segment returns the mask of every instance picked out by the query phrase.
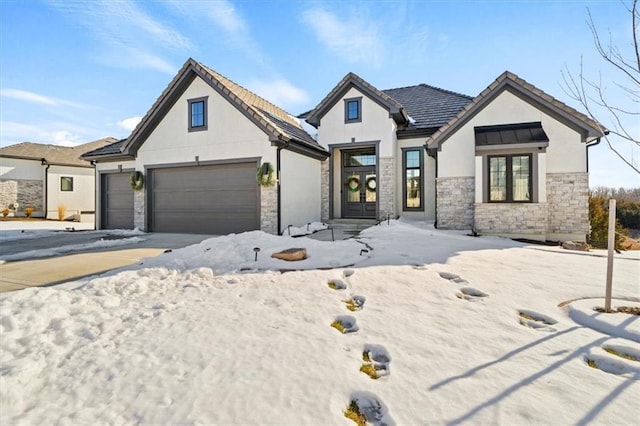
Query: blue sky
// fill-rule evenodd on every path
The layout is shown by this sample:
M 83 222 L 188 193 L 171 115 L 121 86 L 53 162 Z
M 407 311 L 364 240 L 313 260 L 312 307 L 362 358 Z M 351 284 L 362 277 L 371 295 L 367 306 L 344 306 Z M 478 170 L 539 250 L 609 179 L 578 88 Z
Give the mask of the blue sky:
M 153 1 L 74 1 L 0 0 L 0 147 L 23 141 L 72 145 L 108 136 L 127 137 L 138 116 L 143 116 L 189 56 L 196 59 L 296 115 L 315 106 L 347 72 L 353 71 L 381 90 L 424 83 L 475 96 L 507 69 L 571 106 L 581 109 L 563 90 L 561 70 L 565 67 L 578 74 L 581 55 L 587 76 L 609 82 L 616 76 L 597 56 L 586 21 L 588 6 L 597 24 L 625 49 L 630 40 L 630 18 L 616 0 L 594 1 L 204 1 L 157 0 Z M 640 187 L 640 177 L 610 153 L 603 143 L 590 151 L 591 186 Z M 617 103 L 639 110 L 611 84 L 608 93 Z M 621 142 L 622 152 L 640 163 L 640 152 Z M 638 138 L 640 124 L 633 122 L 627 124 Z

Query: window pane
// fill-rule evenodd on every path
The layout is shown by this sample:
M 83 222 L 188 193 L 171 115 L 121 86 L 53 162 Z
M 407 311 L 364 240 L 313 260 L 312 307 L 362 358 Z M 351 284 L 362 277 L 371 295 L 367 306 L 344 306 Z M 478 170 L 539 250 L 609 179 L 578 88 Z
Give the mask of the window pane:
M 71 177 L 61 177 L 61 191 L 73 191 L 73 178 Z
M 343 165 L 346 167 L 371 166 L 376 166 L 376 157 L 375 153 L 361 152 L 343 152 Z
M 359 101 L 355 100 L 352 100 L 347 102 L 347 120 L 355 120 L 359 119 Z
M 204 101 L 200 101 L 191 103 L 191 127 L 204 127 Z
M 376 202 L 377 187 L 376 174 L 369 174 L 365 176 L 365 182 L 366 202 Z
M 420 174 L 420 169 L 411 169 L 406 171 L 406 208 L 419 208 L 421 207 Z
M 405 154 L 405 160 L 406 168 L 419 168 L 420 166 L 420 151 L 414 150 L 412 151 L 406 151 Z
M 530 186 L 530 156 L 512 156 L 512 171 L 513 201 L 531 201 Z
M 489 199 L 492 201 L 505 201 L 507 197 L 507 187 L 506 180 L 507 176 L 506 171 L 506 157 L 490 157 L 489 160 Z

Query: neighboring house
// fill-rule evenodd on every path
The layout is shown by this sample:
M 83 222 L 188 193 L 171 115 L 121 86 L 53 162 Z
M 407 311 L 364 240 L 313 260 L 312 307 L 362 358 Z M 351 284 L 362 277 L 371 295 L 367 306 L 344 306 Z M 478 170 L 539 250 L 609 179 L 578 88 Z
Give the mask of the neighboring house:
M 138 227 L 150 231 L 227 233 L 256 229 L 281 234 L 288 225 L 299 226 L 315 220 L 402 217 L 434 221 L 439 228 L 467 230 L 485 234 L 544 240 L 584 240 L 589 231 L 587 148 L 598 143 L 604 131 L 599 124 L 507 71 L 475 98 L 423 84 L 381 91 L 351 72 L 312 110 L 300 116 L 317 129 L 317 138 L 310 137 L 294 117 L 190 58 L 129 137 L 83 156 L 97 163 L 98 227 Z M 257 186 L 255 172 L 265 163 L 275 164 L 278 180 L 275 186 Z M 133 191 L 129 185 L 132 171 L 143 172 L 147 179 L 145 191 Z
M 289 225 L 298 225 L 320 220 L 321 202 L 321 163 L 329 153 L 303 130 L 299 120 L 279 108 L 196 61 L 189 59 L 154 104 L 128 138 L 103 148 L 86 153 L 83 158 L 96 162 L 97 224 L 98 228 L 126 228 L 137 227 L 146 231 L 221 234 L 259 229 L 276 234 Z M 258 168 L 273 171 L 279 179 L 276 185 L 257 185 Z M 143 173 L 145 179 L 144 190 L 131 190 L 130 177 L 134 171 Z
M 58 219 L 58 206 L 65 206 L 67 217 L 83 213 L 88 217 L 92 217 L 94 212 L 94 198 L 95 194 L 94 167 L 90 162 L 82 159 L 81 154 L 113 143 L 117 139 L 105 138 L 73 147 L 71 147 L 25 142 L 0 148 L 0 208 L 12 208 L 15 203 L 20 207 L 13 213 L 18 216 L 24 215 L 25 207 L 32 207 L 36 210 L 31 216 Z

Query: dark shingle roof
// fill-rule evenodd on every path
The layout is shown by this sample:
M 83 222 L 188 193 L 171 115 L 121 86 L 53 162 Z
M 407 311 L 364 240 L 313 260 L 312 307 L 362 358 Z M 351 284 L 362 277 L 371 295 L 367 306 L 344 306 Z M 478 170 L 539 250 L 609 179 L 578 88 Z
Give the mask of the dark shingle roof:
M 90 157 L 110 155 L 116 155 L 122 153 L 122 147 L 127 140 L 126 138 L 117 141 L 110 144 L 94 150 L 86 152 L 81 156 L 85 157 Z
M 284 121 L 279 118 L 274 116 L 268 112 L 260 109 L 259 111 L 275 124 L 288 136 L 293 139 L 303 142 L 307 144 L 315 147 L 324 149 L 305 131 L 301 128 Z
M 472 97 L 424 84 L 414 86 L 383 90 L 383 92 L 394 99 L 402 105 L 409 116 L 415 121 L 411 127 L 418 129 L 429 128 L 437 128 L 442 126 L 447 123 L 461 111 L 466 105 L 472 101 Z
M 51 164 L 67 165 L 72 166 L 91 167 L 87 160 L 83 159 L 82 155 L 86 152 L 98 149 L 115 141 L 115 138 L 108 137 L 73 147 L 28 142 L 24 142 L 6 147 L 0 148 L 0 156 L 12 157 L 37 160 L 40 161 L 44 160 Z

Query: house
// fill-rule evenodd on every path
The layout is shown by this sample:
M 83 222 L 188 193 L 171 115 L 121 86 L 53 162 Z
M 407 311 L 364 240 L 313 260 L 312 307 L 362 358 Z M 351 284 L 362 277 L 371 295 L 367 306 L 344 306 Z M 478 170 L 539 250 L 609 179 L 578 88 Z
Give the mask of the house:
M 598 143 L 605 132 L 601 125 L 509 72 L 505 72 L 475 98 L 426 85 L 421 85 L 380 91 L 353 73 L 348 73 L 315 108 L 302 116 L 318 130 L 317 141 L 332 154 L 322 167 L 322 219 L 371 217 L 380 219 L 399 216 L 423 220 L 433 220 L 440 229 L 473 230 L 481 234 L 541 240 L 585 240 L 589 231 L 588 208 L 588 148 Z
M 83 214 L 83 220 L 89 220 L 93 217 L 95 188 L 94 177 L 94 166 L 89 162 L 81 158 L 82 153 L 102 147 L 114 142 L 115 138 L 104 138 L 95 141 L 72 147 L 26 142 L 0 148 L 0 207 L 13 209 L 17 202 L 18 208 L 13 213 L 18 216 L 23 215 L 26 207 L 34 207 L 33 217 L 42 217 L 58 219 L 58 206 L 64 206 L 66 210 L 65 217 Z
M 424 84 L 381 91 L 354 73 L 347 74 L 314 109 L 299 116 L 318 130 L 316 137 L 309 136 L 295 117 L 190 58 L 128 138 L 83 155 L 96 163 L 99 227 L 138 227 L 149 231 L 227 233 L 256 229 L 279 234 L 287 227 L 319 220 L 401 217 L 434 221 L 439 228 L 470 230 L 483 234 L 543 240 L 584 240 L 588 232 L 588 148 L 598 143 L 604 131 L 601 125 L 507 71 L 475 98 Z M 274 186 L 256 184 L 256 179 L 274 169 L 277 180 Z M 146 177 L 145 190 L 131 189 L 131 177 Z
M 289 225 L 298 225 L 320 220 L 321 202 L 321 164 L 329 155 L 302 127 L 299 120 L 288 113 L 193 59 L 189 59 L 159 97 L 128 138 L 85 154 L 83 158 L 96 162 L 97 227 L 102 228 L 128 228 L 137 227 L 146 231 L 221 234 L 259 229 L 276 234 Z M 132 179 L 137 179 L 139 190 L 133 190 Z

